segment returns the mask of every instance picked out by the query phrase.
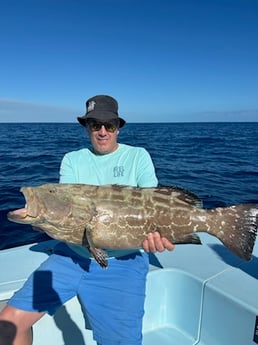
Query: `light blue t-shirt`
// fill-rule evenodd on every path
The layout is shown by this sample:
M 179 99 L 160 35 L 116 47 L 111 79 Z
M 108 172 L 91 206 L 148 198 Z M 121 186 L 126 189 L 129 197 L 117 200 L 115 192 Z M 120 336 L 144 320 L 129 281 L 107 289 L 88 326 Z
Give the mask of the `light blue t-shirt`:
M 95 155 L 91 149 L 83 149 L 67 153 L 62 160 L 60 170 L 60 183 L 83 183 L 91 185 L 101 185 L 112 184 L 125 185 L 137 187 L 156 187 L 158 182 L 152 160 L 149 154 L 144 148 L 131 146 L 123 144 L 119 144 L 117 149 L 113 153 L 102 155 Z M 89 253 L 87 249 L 77 245 L 69 244 L 69 247 L 82 256 L 89 257 Z M 108 256 L 117 256 L 126 255 L 129 251 L 107 251 Z

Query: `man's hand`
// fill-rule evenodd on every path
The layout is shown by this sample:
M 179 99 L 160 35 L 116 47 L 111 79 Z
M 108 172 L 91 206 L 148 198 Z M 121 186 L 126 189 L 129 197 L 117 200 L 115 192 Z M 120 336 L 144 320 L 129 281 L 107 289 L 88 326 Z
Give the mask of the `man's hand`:
M 155 233 L 149 233 L 146 239 L 144 240 L 143 245 L 143 249 L 147 252 L 157 252 L 155 251 L 161 252 L 165 250 L 166 249 L 170 251 L 174 250 L 174 246 L 167 238 L 163 237 L 162 238 L 158 232 L 153 232 Z

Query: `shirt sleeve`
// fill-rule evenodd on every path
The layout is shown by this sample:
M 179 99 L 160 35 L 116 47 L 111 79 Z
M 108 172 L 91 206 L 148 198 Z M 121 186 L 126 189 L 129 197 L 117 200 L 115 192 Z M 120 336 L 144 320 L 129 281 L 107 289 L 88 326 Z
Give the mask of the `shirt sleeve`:
M 155 170 L 150 154 L 144 149 L 142 149 L 139 157 L 138 168 L 137 177 L 137 181 L 138 187 L 155 187 L 158 185 L 158 181 L 156 175 Z
M 61 162 L 60 170 L 60 174 L 59 183 L 77 183 L 77 181 L 74 170 L 73 165 L 70 159 L 69 154 L 66 154 L 63 158 Z

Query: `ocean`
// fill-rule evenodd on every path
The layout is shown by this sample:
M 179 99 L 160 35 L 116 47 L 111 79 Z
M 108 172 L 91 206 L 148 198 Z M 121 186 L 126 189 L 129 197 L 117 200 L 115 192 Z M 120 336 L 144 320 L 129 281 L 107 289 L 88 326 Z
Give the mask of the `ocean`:
M 119 141 L 130 145 L 145 147 L 151 155 L 155 166 L 160 185 L 170 186 L 175 185 L 189 190 L 201 197 L 206 208 L 244 203 L 258 202 L 258 123 L 139 123 L 135 124 L 129 123 L 120 130 Z M 19 190 L 21 186 L 34 186 L 46 183 L 54 183 L 59 181 L 59 168 L 62 157 L 67 152 L 89 146 L 89 141 L 83 127 L 76 123 L 0 123 L 0 249 L 14 247 L 19 245 L 42 241 L 48 239 L 47 235 L 34 230 L 29 225 L 21 225 L 9 222 L 6 217 L 8 211 L 24 206 L 24 199 Z

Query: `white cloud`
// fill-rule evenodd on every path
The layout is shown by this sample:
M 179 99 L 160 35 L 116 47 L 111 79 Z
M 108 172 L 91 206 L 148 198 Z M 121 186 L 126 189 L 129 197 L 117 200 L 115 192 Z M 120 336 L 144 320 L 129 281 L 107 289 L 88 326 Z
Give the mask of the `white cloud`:
M 76 122 L 76 117 L 80 115 L 80 111 L 78 109 L 74 109 L 65 107 L 34 103 L 30 102 L 26 102 L 17 100 L 12 100 L 0 99 L 0 122 Z
M 76 118 L 84 113 L 85 110 L 58 106 L 13 100 L 0 99 L 0 122 L 77 122 Z M 251 109 L 235 111 L 212 111 L 177 113 L 171 109 L 171 113 L 166 112 L 160 113 L 154 110 L 150 112 L 141 109 L 138 111 L 133 111 L 129 110 L 121 113 L 126 113 L 126 116 L 120 115 L 123 117 L 129 122 L 258 122 L 258 109 Z

